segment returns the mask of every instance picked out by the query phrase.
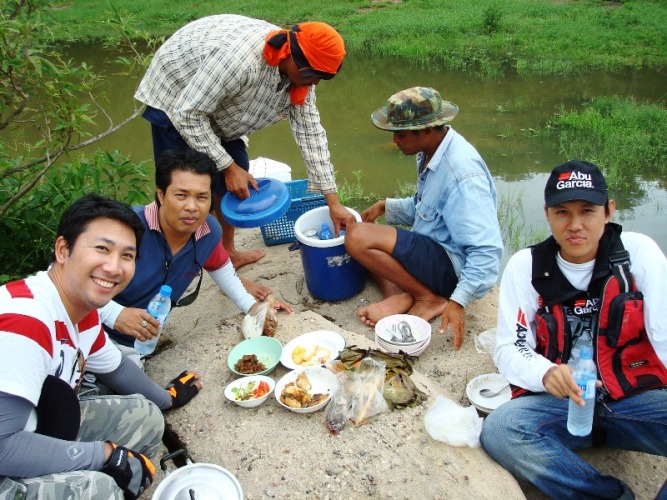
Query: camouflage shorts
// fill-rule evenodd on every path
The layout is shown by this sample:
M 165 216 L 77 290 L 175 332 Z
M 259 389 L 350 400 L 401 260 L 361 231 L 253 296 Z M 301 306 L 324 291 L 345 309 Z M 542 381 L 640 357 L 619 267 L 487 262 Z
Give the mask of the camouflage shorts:
M 81 427 L 77 437 L 77 441 L 103 441 L 108 440 L 151 457 L 155 455 L 160 445 L 164 429 L 163 415 L 158 407 L 140 395 L 121 396 L 115 395 L 81 399 Z M 0 483 L 0 500 L 21 500 L 25 499 L 56 500 L 68 499 L 77 500 L 89 500 L 124 499 L 123 493 L 110 476 L 96 471 L 75 471 L 28 478 L 5 478 Z

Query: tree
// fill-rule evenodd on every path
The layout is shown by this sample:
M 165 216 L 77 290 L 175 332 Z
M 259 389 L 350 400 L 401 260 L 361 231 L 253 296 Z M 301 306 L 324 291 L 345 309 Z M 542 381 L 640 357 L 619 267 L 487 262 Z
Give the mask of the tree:
M 4 0 L 0 8 L 0 232 L 6 236 L 0 243 L 0 282 L 31 273 L 45 266 L 51 252 L 56 225 L 64 209 L 73 201 L 87 192 L 96 192 L 133 203 L 147 202 L 149 189 L 145 165 L 132 163 L 119 152 L 97 152 L 89 157 L 73 155 L 77 150 L 90 145 L 118 130 L 142 111 L 142 107 L 136 105 L 131 115 L 115 123 L 104 106 L 99 88 L 104 79 L 85 63 L 75 63 L 64 58 L 58 46 L 50 42 L 50 32 L 41 19 L 48 13 L 52 0 Z M 157 42 L 130 28 L 127 19 L 114 9 L 108 22 L 114 26 L 119 35 L 119 51 L 125 53 L 117 61 L 127 65 L 129 76 L 144 67 L 150 56 L 137 50 L 137 42 L 141 40 L 150 52 Z M 89 133 L 92 124 L 100 118 L 106 122 L 105 130 L 95 135 Z

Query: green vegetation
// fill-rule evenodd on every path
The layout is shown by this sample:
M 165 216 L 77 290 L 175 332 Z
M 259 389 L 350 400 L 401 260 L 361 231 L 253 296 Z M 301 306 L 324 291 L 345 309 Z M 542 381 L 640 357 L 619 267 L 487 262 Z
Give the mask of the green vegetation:
M 664 106 L 638 102 L 630 98 L 623 99 L 614 96 L 596 98 L 585 104 L 582 110 L 576 111 L 562 109 L 550 120 L 544 133 L 557 135 L 564 158 L 584 158 L 601 166 L 604 170 L 611 192 L 639 195 L 641 190 L 638 181 L 639 173 L 644 179 L 651 178 L 664 179 L 667 172 L 667 110 Z
M 279 2 L 275 0 L 182 1 L 162 0 L 157 8 L 154 0 L 72 0 L 63 4 L 50 0 L 1 0 L 0 7 L 0 224 L 1 233 L 12 236 L 0 242 L 0 283 L 42 269 L 51 251 L 55 226 L 64 208 L 83 194 L 93 191 L 133 203 L 147 202 L 150 191 L 146 165 L 131 163 L 119 152 L 76 157 L 78 149 L 114 132 L 142 110 L 136 108 L 127 118 L 114 123 L 105 110 L 105 96 L 100 93 L 101 78 L 85 63 L 74 63 L 63 57 L 57 42 L 92 40 L 113 44 L 128 75 L 137 77 L 159 42 L 148 35 L 167 36 L 190 20 L 217 13 L 234 13 L 263 18 L 284 26 L 304 20 L 322 20 L 335 26 L 344 37 L 349 51 L 372 56 L 399 56 L 413 64 L 498 75 L 507 72 L 550 74 L 572 74 L 592 70 L 612 71 L 640 67 L 667 67 L 667 6 L 664 2 L 634 1 L 617 2 L 584 0 L 579 1 L 493 0 L 458 2 L 450 0 L 358 0 Z M 544 127 L 523 131 L 537 137 L 557 136 L 564 158 L 582 157 L 602 165 L 614 192 L 641 193 L 637 174 L 664 180 L 667 161 L 667 112 L 663 106 L 614 97 L 595 98 L 577 110 L 562 109 Z M 545 237 L 526 224 L 520 194 L 501 197 L 498 213 L 508 253 Z M 352 183 L 343 182 L 339 192 L 344 204 L 367 206 L 379 198 L 375 193 L 364 193 L 360 170 Z M 510 107 L 498 105 L 498 114 L 523 107 L 521 95 Z M 400 185 L 395 196 L 412 196 L 414 184 Z M 93 136 L 87 131 L 92 123 L 105 129 Z M 501 135 L 509 137 L 518 132 L 507 128 Z
M 99 152 L 89 158 L 79 158 L 65 163 L 43 177 L 35 188 L 22 197 L 0 221 L 0 230 L 3 234 L 12 236 L 0 239 L 0 257 L 2 264 L 1 283 L 26 276 L 40 269 L 45 269 L 51 255 L 58 221 L 66 208 L 83 195 L 93 192 L 134 204 L 148 203 L 153 184 L 146 175 L 147 167 L 132 163 L 117 151 L 111 154 Z M 1 184 L 3 191 L 0 199 L 5 200 L 5 190 L 14 186 L 8 185 L 16 178 L 6 177 Z
M 501 195 L 498 205 L 498 218 L 501 230 L 501 235 L 503 242 L 505 255 L 508 256 L 521 249 L 544 240 L 548 235 L 546 228 L 542 230 L 538 230 L 528 224 L 525 217 L 526 212 L 523 203 L 524 193 L 520 191 Z
M 130 119 L 115 124 L 104 107 L 104 97 L 99 90 L 101 79 L 84 63 L 76 64 L 64 59 L 59 51 L 44 45 L 48 30 L 42 22 L 43 0 L 6 0 L 0 9 L 0 62 L 0 195 L 0 234 L 6 235 L 0 243 L 0 283 L 44 268 L 52 249 L 55 230 L 63 210 L 83 194 L 94 192 L 136 203 L 147 201 L 150 188 L 146 181 L 146 166 L 132 164 L 119 153 L 98 153 L 88 158 L 77 158 L 74 153 L 85 145 L 92 144 L 116 130 Z M 122 18 L 116 17 L 113 22 L 120 30 L 119 39 L 125 41 L 131 55 L 125 58 L 129 73 L 147 59 L 134 50 L 132 40 L 142 38 L 127 29 Z M 108 122 L 106 129 L 93 137 L 85 131 L 99 116 Z M 130 118 L 139 114 L 138 107 Z
M 617 2 L 594 0 L 537 1 L 533 0 L 478 0 L 474 2 L 446 0 L 339 0 L 332 2 L 309 0 L 290 2 L 275 0 L 204 0 L 196 1 L 170 0 L 112 0 L 117 9 L 131 17 L 136 26 L 154 35 L 165 36 L 192 20 L 212 14 L 231 13 L 266 19 L 279 25 L 288 25 L 305 20 L 320 20 L 335 26 L 344 37 L 349 51 L 372 55 L 406 57 L 415 64 L 496 74 L 509 70 L 542 74 L 574 74 L 582 71 L 599 70 L 612 71 L 626 68 L 665 67 L 667 60 L 667 6 L 661 1 L 627 1 Z M 51 15 L 53 33 L 58 40 L 86 40 L 117 36 L 108 22 L 109 0 L 73 0 L 57 4 Z

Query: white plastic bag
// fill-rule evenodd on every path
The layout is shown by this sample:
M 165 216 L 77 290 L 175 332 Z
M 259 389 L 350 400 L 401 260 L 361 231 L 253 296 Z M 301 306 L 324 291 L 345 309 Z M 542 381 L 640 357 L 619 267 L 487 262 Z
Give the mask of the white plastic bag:
M 496 332 L 496 328 L 492 328 L 482 332 L 475 336 L 474 340 L 476 349 L 478 353 L 485 354 L 493 354 L 495 346 Z
M 277 316 L 273 306 L 274 298 L 271 296 L 266 300 L 253 306 L 243 320 L 241 329 L 245 339 L 258 336 L 264 335 L 273 337 L 277 326 Z
M 472 406 L 465 408 L 446 398 L 439 395 L 426 413 L 424 421 L 427 433 L 434 439 L 443 442 L 452 446 L 478 448 L 480 444 L 479 437 L 481 433 L 483 420 L 477 413 L 476 409 Z

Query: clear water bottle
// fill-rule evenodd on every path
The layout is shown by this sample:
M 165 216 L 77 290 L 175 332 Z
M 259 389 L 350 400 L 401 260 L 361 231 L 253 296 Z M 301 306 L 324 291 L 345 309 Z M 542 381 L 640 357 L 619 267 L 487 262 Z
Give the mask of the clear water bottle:
M 333 238 L 333 236 L 329 228 L 328 223 L 322 223 L 321 226 L 320 236 L 320 240 L 328 240 Z
M 591 433 L 595 403 L 595 396 L 597 376 L 597 372 L 595 364 L 593 360 L 593 347 L 585 346 L 580 347 L 579 359 L 576 363 L 573 374 L 576 382 L 582 391 L 582 397 L 585 402 L 585 406 L 580 406 L 570 399 L 569 404 L 567 427 L 568 431 L 573 435 L 578 436 L 586 436 Z
M 579 360 L 580 354 L 580 348 L 578 347 L 573 347 L 571 351 L 570 360 L 569 358 L 568 364 L 571 368 L 573 372 L 575 371 L 575 367 L 578 360 Z
M 171 301 L 170 297 L 173 289 L 167 285 L 162 285 L 158 294 L 155 295 L 148 304 L 147 311 L 150 314 L 160 322 L 157 335 L 145 341 L 140 341 L 135 338 L 134 347 L 140 355 L 145 356 L 151 354 L 155 349 L 166 320 L 171 308 Z

